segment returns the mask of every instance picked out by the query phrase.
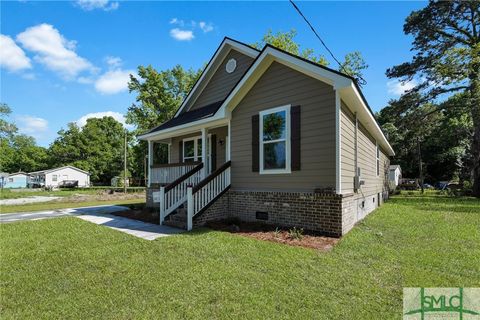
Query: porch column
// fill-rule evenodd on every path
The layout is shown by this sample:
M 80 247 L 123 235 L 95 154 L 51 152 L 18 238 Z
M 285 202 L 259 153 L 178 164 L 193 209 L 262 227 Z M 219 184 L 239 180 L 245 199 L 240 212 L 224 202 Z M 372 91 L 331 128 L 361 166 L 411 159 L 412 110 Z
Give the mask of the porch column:
M 226 141 L 227 147 L 227 155 L 226 160 L 229 161 L 231 160 L 231 121 L 229 121 L 228 124 L 227 143 Z
M 151 168 L 153 164 L 153 144 L 154 142 L 150 140 L 148 140 L 148 187 L 152 186 L 151 185 L 152 172 Z
M 202 159 L 203 165 L 202 174 L 202 178 L 205 178 L 206 176 L 208 166 L 207 159 L 207 130 L 205 127 L 201 129 L 202 139 Z

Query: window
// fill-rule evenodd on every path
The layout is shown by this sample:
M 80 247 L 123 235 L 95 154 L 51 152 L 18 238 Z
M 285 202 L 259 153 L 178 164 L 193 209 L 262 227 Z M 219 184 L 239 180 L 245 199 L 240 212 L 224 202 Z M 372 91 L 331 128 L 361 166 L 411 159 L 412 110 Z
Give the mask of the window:
M 9 178 L 8 180 L 9 182 L 13 182 L 15 180 L 13 178 Z
M 260 174 L 279 173 L 291 173 L 290 152 L 290 105 L 267 110 L 260 112 L 260 119 L 259 123 L 260 127 Z
M 52 175 L 52 181 L 56 182 L 57 180 L 57 175 Z
M 376 173 L 378 177 L 380 173 L 380 153 L 378 145 L 378 142 L 376 145 Z
M 185 162 L 189 162 L 200 161 L 202 156 L 202 139 L 198 137 L 193 137 L 195 138 L 191 138 L 185 139 L 183 141 L 183 161 Z

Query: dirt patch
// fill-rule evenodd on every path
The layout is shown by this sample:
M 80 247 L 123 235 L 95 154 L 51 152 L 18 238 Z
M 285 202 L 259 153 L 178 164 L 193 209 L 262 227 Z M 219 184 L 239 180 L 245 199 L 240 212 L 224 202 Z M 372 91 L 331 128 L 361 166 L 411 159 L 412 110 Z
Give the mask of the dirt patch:
M 131 193 L 115 192 L 101 191 L 96 194 L 84 194 L 78 193 L 62 198 L 57 201 L 62 202 L 74 202 L 97 201 L 112 201 L 118 200 L 141 199 L 145 199 L 145 192 Z
M 237 221 L 233 223 L 226 221 L 215 221 L 207 224 L 207 227 L 214 229 L 228 232 L 247 237 L 254 238 L 259 240 L 275 242 L 293 246 L 316 249 L 322 251 L 330 251 L 339 240 L 340 239 L 318 235 L 310 232 L 306 232 L 301 235 L 297 228 L 297 232 L 292 232 L 290 228 L 289 230 L 276 228 L 265 224 L 251 223 Z
M 151 208 L 147 208 L 143 206 L 139 205 L 140 206 L 131 206 L 131 210 L 119 211 L 111 213 L 113 215 L 124 217 L 141 221 L 154 224 L 159 224 L 159 218 L 158 209 L 156 212 L 155 210 Z

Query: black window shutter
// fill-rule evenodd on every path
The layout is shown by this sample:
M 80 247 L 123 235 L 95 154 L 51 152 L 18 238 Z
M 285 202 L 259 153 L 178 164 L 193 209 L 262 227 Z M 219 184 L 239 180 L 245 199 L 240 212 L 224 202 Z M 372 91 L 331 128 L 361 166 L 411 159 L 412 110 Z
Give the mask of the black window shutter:
M 179 158 L 178 162 L 180 163 L 183 162 L 183 141 L 179 141 Z
M 216 140 L 216 135 L 211 135 L 210 140 L 211 138 L 211 171 L 214 172 L 212 171 L 216 170 L 217 155 Z
M 252 116 L 252 171 L 255 172 L 259 172 L 259 115 L 257 114 Z
M 292 106 L 290 111 L 291 115 L 290 117 L 291 123 L 291 171 L 299 171 L 301 168 L 301 123 L 300 110 L 300 106 Z

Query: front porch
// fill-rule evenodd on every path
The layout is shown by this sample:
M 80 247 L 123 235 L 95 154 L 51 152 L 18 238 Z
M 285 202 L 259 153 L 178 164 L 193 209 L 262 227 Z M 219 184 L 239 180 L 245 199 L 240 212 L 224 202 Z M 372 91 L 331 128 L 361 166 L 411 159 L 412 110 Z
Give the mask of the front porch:
M 230 185 L 229 124 L 201 128 L 187 132 L 172 132 L 170 137 L 166 138 L 163 134 L 160 139 L 148 140 L 148 175 L 147 206 L 160 209 L 160 224 L 167 224 L 181 217 L 182 221 L 180 225 L 188 230 L 192 228 L 193 216 L 200 213 L 215 201 L 217 197 L 228 189 Z M 168 150 L 168 163 L 159 164 L 154 162 L 154 144 L 162 144 L 168 147 L 164 150 Z

